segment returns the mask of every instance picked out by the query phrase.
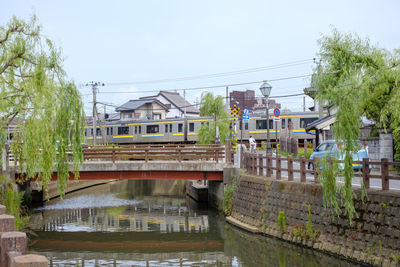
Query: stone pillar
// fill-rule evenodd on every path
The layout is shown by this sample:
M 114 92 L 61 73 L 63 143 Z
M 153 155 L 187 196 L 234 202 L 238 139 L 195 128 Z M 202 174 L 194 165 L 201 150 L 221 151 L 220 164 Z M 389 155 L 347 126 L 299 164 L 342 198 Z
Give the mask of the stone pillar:
M 15 220 L 14 216 L 11 216 L 6 214 L 2 214 L 1 216 L 0 214 L 0 233 L 8 232 L 16 230 L 15 229 Z
M 22 254 L 26 254 L 27 243 L 26 234 L 22 232 L 5 232 L 7 233 L 2 233 L 0 237 L 0 245 L 1 249 L 0 254 L 0 266 L 8 266 L 8 253 L 13 251 L 18 252 Z
M 0 205 L 0 215 L 7 213 L 6 212 L 6 207 L 2 205 Z
M 385 158 L 387 158 L 389 162 L 393 162 L 393 137 L 391 133 L 388 131 L 386 134 L 384 131 L 380 131 L 379 137 L 380 155 L 380 159 Z
M 9 265 L 11 267 L 46 267 L 48 266 L 48 262 L 46 257 L 39 255 L 27 254 L 29 255 L 24 255 L 13 257 Z

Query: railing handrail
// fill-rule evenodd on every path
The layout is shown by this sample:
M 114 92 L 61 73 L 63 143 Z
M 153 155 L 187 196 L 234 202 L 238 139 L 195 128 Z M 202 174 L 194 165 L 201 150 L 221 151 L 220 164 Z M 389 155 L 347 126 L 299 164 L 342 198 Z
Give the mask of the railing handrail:
M 306 173 L 314 174 L 314 182 L 318 184 L 318 172 L 314 170 L 308 170 L 306 164 L 313 163 L 316 167 L 318 158 L 311 159 L 307 159 L 303 156 L 297 159 L 290 156 L 284 157 L 278 154 L 274 157 L 270 152 L 265 156 L 262 154 L 243 152 L 241 160 L 241 168 L 246 169 L 249 174 L 271 177 L 275 170 L 275 177 L 277 180 L 281 179 L 281 171 L 288 171 L 288 180 L 293 182 L 293 173 L 300 173 L 300 182 L 306 182 Z M 353 163 L 361 165 L 361 172 L 355 172 L 354 177 L 361 177 L 365 188 L 370 189 L 370 178 L 381 179 L 382 190 L 389 190 L 389 180 L 400 180 L 400 175 L 392 175 L 389 171 L 389 166 L 400 166 L 400 162 L 389 162 L 388 159 L 384 158 L 379 161 L 369 161 L 369 158 L 364 158 L 360 161 L 353 161 Z M 380 174 L 370 174 L 370 166 L 380 166 Z M 300 168 L 296 170 L 293 166 L 293 162 L 300 162 Z M 281 165 L 282 161 L 287 161 L 287 168 L 282 168 Z M 272 161 L 275 161 L 275 168 L 272 164 Z M 337 162 L 344 163 L 343 159 Z M 265 158 L 266 166 L 264 166 L 264 160 Z M 266 170 L 264 176 L 264 169 Z

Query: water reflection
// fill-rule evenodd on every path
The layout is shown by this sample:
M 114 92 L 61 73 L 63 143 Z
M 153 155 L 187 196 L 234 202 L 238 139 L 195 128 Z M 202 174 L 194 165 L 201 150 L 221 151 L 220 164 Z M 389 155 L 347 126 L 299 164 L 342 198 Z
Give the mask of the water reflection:
M 183 195 L 183 184 L 176 181 L 122 181 L 85 190 L 70 195 L 63 201 L 56 200 L 34 210 L 31 220 L 38 236 L 34 238 L 29 252 L 45 255 L 50 261 L 50 266 L 318 266 L 322 265 L 333 266 L 353 266 L 346 262 L 274 239 L 250 234 L 228 225 L 218 213 L 203 206 L 199 207 L 197 203 Z

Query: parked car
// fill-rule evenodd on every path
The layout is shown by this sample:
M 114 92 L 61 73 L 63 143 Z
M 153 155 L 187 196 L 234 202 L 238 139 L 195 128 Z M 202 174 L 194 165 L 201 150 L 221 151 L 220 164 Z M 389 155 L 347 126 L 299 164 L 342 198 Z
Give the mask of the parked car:
M 326 155 L 329 157 L 334 157 L 339 160 L 344 160 L 345 154 L 341 152 L 340 145 L 334 140 L 326 140 L 319 145 L 314 151 L 310 157 L 311 160 L 317 157 L 322 157 Z M 368 153 L 367 149 L 361 141 L 357 140 L 358 151 L 352 154 L 354 161 L 362 161 L 363 158 L 368 158 Z M 362 164 L 353 163 L 353 170 L 362 170 Z M 314 165 L 311 161 L 308 165 L 308 169 L 314 169 Z M 339 163 L 339 169 L 344 169 L 344 163 Z M 368 167 L 371 169 L 371 166 Z

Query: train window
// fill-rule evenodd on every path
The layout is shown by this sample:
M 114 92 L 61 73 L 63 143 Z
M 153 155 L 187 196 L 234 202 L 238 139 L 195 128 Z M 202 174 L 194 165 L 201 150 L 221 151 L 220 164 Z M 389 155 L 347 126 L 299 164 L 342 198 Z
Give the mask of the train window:
M 189 132 L 194 132 L 194 123 L 189 123 Z
M 101 136 L 101 129 L 100 128 L 96 128 L 96 136 Z
M 319 118 L 300 118 L 300 128 L 304 128 L 308 125 L 306 124 L 309 124 L 318 119 Z
M 240 124 L 239 122 L 239 130 L 242 130 L 242 122 L 243 124 L 242 120 Z
M 107 133 L 105 134 L 109 135 L 109 127 L 107 127 Z
M 9 133 L 9 140 L 12 140 L 14 135 L 13 133 Z
M 269 129 L 273 129 L 274 128 L 273 125 L 274 124 L 272 119 L 270 119 L 269 122 Z
M 168 133 L 168 128 L 169 130 L 168 125 L 169 124 L 166 124 L 165 127 L 165 132 Z
M 256 120 L 256 129 L 266 129 L 266 120 Z
M 289 130 L 293 130 L 293 124 L 291 119 L 289 117 L 288 120 L 288 126 Z
M 169 131 L 172 132 L 172 124 L 170 124 L 169 127 Z
M 141 134 L 141 126 L 139 126 L 138 131 L 139 134 Z
M 248 130 L 248 124 L 250 123 L 246 122 L 245 121 L 244 128 L 246 130 Z
M 137 134 L 137 127 L 139 126 L 135 126 L 135 128 L 134 133 Z
M 179 123 L 181 124 L 178 124 L 178 132 L 180 132 L 178 133 L 183 132 L 183 124 Z
M 91 136 L 93 136 L 93 128 L 91 128 Z
M 129 127 L 118 127 L 118 135 L 128 135 L 129 133 Z
M 85 138 L 87 135 L 87 130 L 85 130 L 84 132 Z
M 286 125 L 286 120 L 285 119 L 281 119 L 281 128 L 284 129 L 285 129 Z
M 159 125 L 147 125 L 147 133 L 159 133 Z

